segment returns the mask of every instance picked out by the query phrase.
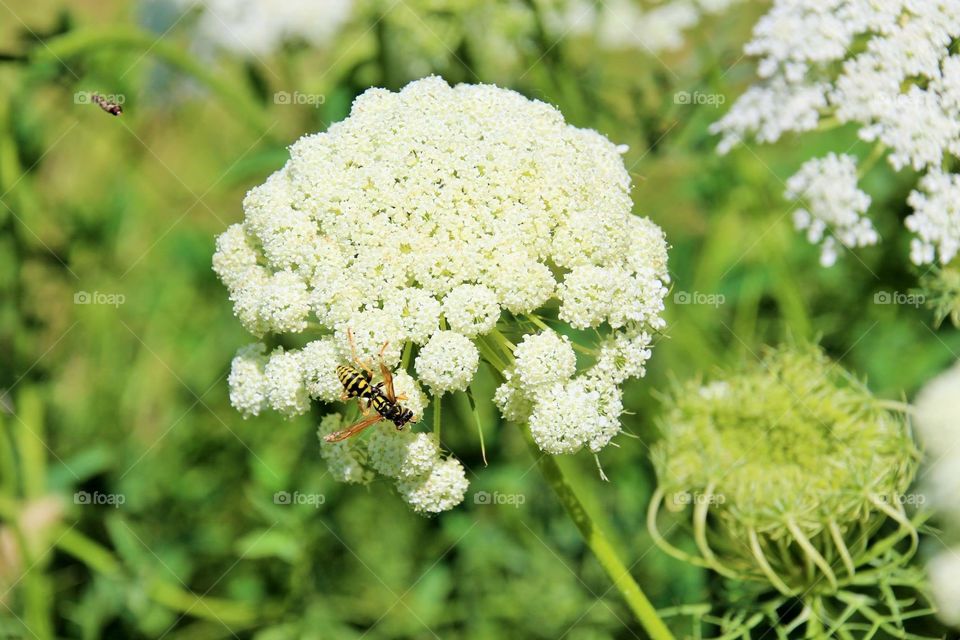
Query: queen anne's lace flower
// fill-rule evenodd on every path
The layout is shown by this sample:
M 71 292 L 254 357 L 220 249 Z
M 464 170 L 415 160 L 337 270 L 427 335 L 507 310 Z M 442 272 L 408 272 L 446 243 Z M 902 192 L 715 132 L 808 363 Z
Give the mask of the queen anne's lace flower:
M 944 191 L 954 179 L 939 172 L 944 159 L 960 150 L 960 57 L 951 54 L 960 35 L 960 4 L 955 1 L 891 0 L 776 0 L 768 13 L 758 22 L 745 52 L 758 57 L 761 82 L 750 88 L 710 130 L 722 136 L 718 150 L 723 154 L 747 138 L 773 143 L 786 133 L 812 130 L 828 115 L 842 123 L 856 123 L 861 140 L 884 145 L 890 165 L 896 170 L 908 167 L 934 176 L 921 182 L 921 191 Z M 798 214 L 797 223 L 816 243 L 827 225 L 840 242 L 851 247 L 876 243 L 877 237 L 872 224 L 864 215 L 870 200 L 856 186 L 857 178 L 847 155 L 810 162 L 802 168 L 789 192 L 796 194 L 798 185 L 830 196 Z M 955 255 L 955 223 L 951 224 L 951 209 L 941 200 L 911 217 L 908 228 L 920 236 L 912 245 L 911 259 L 919 265 L 939 259 L 944 265 Z M 837 251 L 833 239 L 824 240 L 823 264 L 832 264 Z M 923 195 L 913 195 L 911 200 L 922 201 Z
M 227 287 L 238 318 L 258 338 L 281 333 L 280 344 L 305 344 L 301 350 L 277 350 L 266 363 L 247 354 L 237 362 L 235 403 L 242 412 L 255 415 L 266 404 L 289 416 L 305 412 L 311 398 L 332 402 L 340 393 L 334 371 L 337 364 L 367 365 L 379 383 L 381 363 L 393 371 L 399 401 L 419 419 L 427 403 L 420 384 L 433 396 L 469 389 L 482 357 L 509 380 L 494 398 L 508 418 L 523 422 L 535 414 L 538 442 L 548 451 L 598 450 L 619 431 L 620 383 L 643 374 L 653 332 L 664 326 L 661 316 L 668 278 L 666 241 L 657 224 L 631 214 L 630 179 L 618 147 L 596 132 L 568 126 L 555 108 L 494 86 L 448 85 L 437 77 L 411 83 L 398 93 L 373 88 L 357 98 L 347 119 L 292 145 L 289 163 L 244 198 L 244 223 L 228 228 L 218 242 L 213 267 Z M 427 512 L 461 499 L 466 483 L 460 464 L 447 460 L 404 480 L 398 490 L 418 509 Z M 579 374 L 569 339 L 561 336 L 564 325 L 595 329 L 602 335 L 598 357 Z M 558 329 L 521 340 L 532 322 L 542 324 L 545 317 Z M 376 441 L 395 428 L 388 424 L 367 440 Z M 583 396 L 588 403 L 568 413 L 565 407 Z M 541 397 L 535 390 L 556 386 L 555 392 Z M 385 464 L 369 465 L 387 476 Z M 515 369 L 512 339 L 518 340 Z M 549 416 L 564 412 L 561 423 Z M 559 303 L 559 322 L 551 318 Z
M 798 201 L 802 206 L 794 210 L 794 222 L 798 230 L 805 230 L 810 243 L 822 243 L 821 263 L 825 266 L 834 265 L 837 255 L 837 240 L 846 247 L 857 247 L 875 244 L 878 240 L 878 235 L 870 219 L 864 216 L 870 202 L 869 196 L 857 187 L 856 160 L 853 156 L 830 153 L 825 158 L 810 160 L 801 167 L 800 171 L 787 181 L 787 199 Z

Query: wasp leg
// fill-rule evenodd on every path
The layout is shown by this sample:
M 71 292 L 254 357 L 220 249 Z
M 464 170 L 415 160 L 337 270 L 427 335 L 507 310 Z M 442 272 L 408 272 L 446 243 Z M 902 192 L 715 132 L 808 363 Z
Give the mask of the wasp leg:
M 347 428 L 327 435 L 324 440 L 329 443 L 333 443 L 341 441 L 351 437 L 359 433 L 370 426 L 382 420 L 382 418 L 379 414 L 375 414 Z
M 352 333 L 352 329 L 348 327 L 347 334 L 351 349 L 352 361 L 368 375 L 368 380 L 372 379 L 373 373 L 372 364 L 359 359 L 356 348 L 355 340 Z
M 368 398 L 365 407 L 362 401 L 358 403 L 360 407 L 362 415 L 365 417 L 371 416 L 371 412 L 372 400 Z

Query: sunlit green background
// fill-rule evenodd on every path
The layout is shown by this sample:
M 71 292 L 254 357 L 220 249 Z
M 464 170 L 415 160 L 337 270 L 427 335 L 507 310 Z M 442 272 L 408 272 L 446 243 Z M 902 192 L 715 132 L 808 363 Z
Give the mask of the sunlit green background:
M 763 344 L 815 338 L 883 397 L 903 399 L 958 356 L 960 338 L 951 328 L 933 328 L 929 309 L 873 303 L 876 292 L 908 292 L 918 276 L 907 265 L 903 205 L 912 179 L 879 166 L 865 180 L 883 243 L 822 270 L 814 248 L 793 231 L 783 182 L 805 159 L 831 148 L 868 155 L 853 131 L 840 129 L 767 148 L 750 146 L 718 158 L 707 127 L 751 81 L 754 69 L 739 51 L 764 3 L 748 3 L 693 30 L 686 49 L 667 55 L 604 51 L 586 38 L 558 41 L 536 26 L 515 37 L 519 58 L 504 60 L 486 37 L 499 26 L 490 1 L 372 3 L 382 14 L 358 15 L 324 51 L 299 46 L 253 62 L 199 56 L 190 43 L 188 29 L 158 3 L 0 0 L 0 515 L 0 638 L 50 638 L 636 638 L 644 635 L 542 480 L 518 434 L 500 425 L 495 410 L 481 405 L 490 464 L 485 467 L 465 401 L 453 400 L 443 441 L 467 466 L 471 487 L 464 505 L 435 519 L 416 516 L 381 481 L 364 488 L 334 484 L 320 459 L 315 432 L 319 412 L 286 422 L 273 414 L 245 421 L 228 404 L 226 378 L 234 351 L 248 340 L 210 266 L 214 237 L 242 216 L 241 197 L 285 162 L 285 145 L 347 116 L 351 99 L 370 86 L 398 87 L 432 71 L 452 81 L 495 82 L 557 105 L 569 121 L 631 146 L 624 159 L 634 179 L 635 210 L 662 225 L 672 246 L 669 328 L 656 348 L 647 377 L 627 388 L 625 428 L 639 437 L 623 437 L 600 456 L 610 483 L 601 482 L 590 454 L 562 460 L 613 532 L 617 548 L 658 608 L 710 603 L 717 580 L 665 556 L 652 545 L 644 521 L 652 480 L 646 451 L 656 436 L 657 396 L 669 383 L 756 356 Z M 74 98 L 80 90 L 123 95 L 125 114 L 118 119 Z M 129 34 L 141 29 L 156 46 L 85 46 L 85 38 Z M 274 504 L 277 490 L 324 495 L 320 506 Z M 523 496 L 522 506 L 475 504 L 477 490 Z M 323 95 L 322 106 L 275 104 L 277 91 Z M 677 91 L 726 97 L 726 105 L 682 104 Z M 118 498 L 123 504 L 77 504 L 76 492 Z M 104 295 L 121 304 L 75 304 L 79 292 Z M 171 59 L 187 61 L 219 83 L 219 92 Z M 681 636 L 691 633 L 691 618 L 679 614 L 669 620 Z M 710 298 L 718 304 L 674 304 L 678 293 Z M 485 380 L 480 395 L 490 396 L 493 382 Z

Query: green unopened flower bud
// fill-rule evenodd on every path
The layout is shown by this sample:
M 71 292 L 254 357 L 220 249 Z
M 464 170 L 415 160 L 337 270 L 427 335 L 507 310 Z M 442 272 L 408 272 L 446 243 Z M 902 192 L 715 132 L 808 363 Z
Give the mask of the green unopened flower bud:
M 705 385 L 700 380 L 678 386 L 670 396 L 662 422 L 663 440 L 655 447 L 653 457 L 659 488 L 651 506 L 650 523 L 656 539 L 669 552 L 712 569 L 733 580 L 749 582 L 763 589 L 763 582 L 790 598 L 846 598 L 845 589 L 856 587 L 860 572 L 893 573 L 915 549 L 916 529 L 905 512 L 906 492 L 915 475 L 919 455 L 904 415 L 872 396 L 868 389 L 814 347 L 774 349 L 735 374 Z M 699 556 L 690 556 L 669 545 L 656 529 L 656 515 L 664 505 L 668 510 L 689 512 Z M 909 538 L 909 551 L 894 551 Z

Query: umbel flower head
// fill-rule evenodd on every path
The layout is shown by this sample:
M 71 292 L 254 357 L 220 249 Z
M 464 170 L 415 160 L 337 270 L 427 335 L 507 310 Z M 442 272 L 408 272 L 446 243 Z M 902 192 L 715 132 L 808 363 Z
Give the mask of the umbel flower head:
M 528 423 L 539 446 L 549 453 L 569 453 L 585 447 L 597 452 L 620 431 L 620 385 L 625 379 L 643 375 L 654 332 L 663 326 L 667 249 L 662 231 L 652 221 L 631 215 L 630 180 L 618 147 L 596 132 L 568 126 L 554 107 L 490 85 L 449 85 L 435 76 L 411 83 L 398 93 L 373 88 L 357 98 L 347 119 L 293 144 L 288 164 L 246 195 L 243 222 L 227 229 L 218 239 L 213 268 L 227 287 L 239 321 L 261 341 L 238 351 L 230 376 L 231 400 L 243 415 L 257 415 L 269 407 L 289 417 L 307 412 L 312 400 L 335 402 L 343 391 L 334 371 L 338 364 L 354 365 L 352 347 L 361 361 L 383 364 L 392 371 L 417 420 L 432 400 L 437 421 L 439 396 L 467 391 L 483 361 L 505 379 L 495 398 L 506 418 Z M 450 507 L 463 492 L 453 463 L 437 463 L 417 486 L 404 475 L 400 493 L 424 512 Z M 334 459 L 343 480 L 364 481 L 368 467 L 395 479 L 354 446 L 338 446 Z M 562 334 L 572 329 L 598 329 L 599 343 L 577 346 Z M 301 349 L 265 348 L 295 333 Z M 579 362 L 573 347 L 587 355 Z
M 668 399 L 661 423 L 663 438 L 652 452 L 659 487 L 650 507 L 649 524 L 659 544 L 670 553 L 709 568 L 759 593 L 773 592 L 786 601 L 797 598 L 829 628 L 829 620 L 849 604 L 868 619 L 873 613 L 870 602 L 897 611 L 899 605 L 881 594 L 874 600 L 857 593 L 860 585 L 909 584 L 921 581 L 902 566 L 915 550 L 917 532 L 905 510 L 905 494 L 915 475 L 919 456 L 903 414 L 890 411 L 861 384 L 815 347 L 791 347 L 772 350 L 740 371 L 707 383 L 696 381 L 677 386 Z M 670 511 L 689 513 L 698 554 L 692 557 L 669 544 L 658 531 L 657 516 L 664 506 Z
M 770 144 L 788 133 L 801 133 L 838 124 L 854 124 L 861 140 L 875 145 L 873 159 L 885 156 L 895 171 L 907 167 L 924 174 L 907 201 L 914 211 L 904 222 L 913 235 L 910 258 L 915 264 L 950 263 L 960 248 L 960 177 L 943 169 L 960 151 L 960 56 L 956 51 L 960 28 L 960 4 L 954 0 L 775 0 L 771 9 L 758 22 L 744 52 L 759 59 L 759 82 L 747 90 L 711 129 L 722 136 L 719 150 L 724 153 L 748 139 Z M 878 238 L 871 222 L 864 216 L 870 200 L 858 189 L 855 157 L 831 155 L 808 162 L 789 184 L 788 196 L 805 208 L 795 221 L 814 243 L 824 242 L 822 263 L 833 264 L 839 243 L 851 248 L 877 243 Z

